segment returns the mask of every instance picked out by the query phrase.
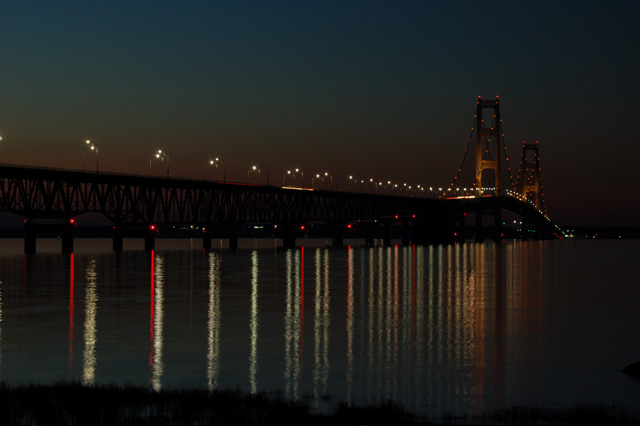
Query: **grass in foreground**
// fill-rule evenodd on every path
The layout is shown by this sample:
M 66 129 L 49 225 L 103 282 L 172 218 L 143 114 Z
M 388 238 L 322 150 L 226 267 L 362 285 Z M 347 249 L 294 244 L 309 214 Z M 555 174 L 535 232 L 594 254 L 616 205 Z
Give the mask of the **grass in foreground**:
M 260 393 L 253 395 L 237 390 L 217 390 L 212 392 L 198 389 L 169 389 L 158 392 L 138 386 L 103 385 L 87 387 L 77 383 L 60 383 L 51 385 L 28 385 L 10 386 L 0 383 L 0 426 L 25 425 L 245 425 L 275 425 L 290 424 L 309 425 L 428 425 L 433 424 L 406 411 L 398 405 L 390 402 L 384 402 L 374 406 L 349 406 L 341 403 L 331 415 L 315 415 L 304 401 L 288 401 L 276 393 Z M 515 408 L 491 411 L 480 416 L 444 416 L 438 424 L 475 425 L 550 425 L 602 424 L 631 425 L 640 423 L 620 408 L 601 406 L 580 406 L 569 410 L 556 411 L 536 408 Z

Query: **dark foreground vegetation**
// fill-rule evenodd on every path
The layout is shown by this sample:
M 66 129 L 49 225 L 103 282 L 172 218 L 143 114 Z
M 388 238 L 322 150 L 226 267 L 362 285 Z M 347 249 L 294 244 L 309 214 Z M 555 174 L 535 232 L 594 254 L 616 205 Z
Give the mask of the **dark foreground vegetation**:
M 640 424 L 624 410 L 616 407 L 594 406 L 580 406 L 565 410 L 550 410 L 535 408 L 514 408 L 489 412 L 479 416 L 445 416 L 434 423 L 409 413 L 396 404 L 383 402 L 376 406 L 363 406 L 357 407 L 338 404 L 333 413 L 328 415 L 315 415 L 306 403 L 299 401 L 288 401 L 277 393 L 261 393 L 252 395 L 236 390 L 220 390 L 212 392 L 194 389 L 170 389 L 157 392 L 143 387 L 110 385 L 86 387 L 80 384 L 59 384 L 49 385 L 30 385 L 10 386 L 0 383 L 0 426 L 25 425 L 270 425 L 414 425 L 450 424 L 455 425 L 619 425 Z

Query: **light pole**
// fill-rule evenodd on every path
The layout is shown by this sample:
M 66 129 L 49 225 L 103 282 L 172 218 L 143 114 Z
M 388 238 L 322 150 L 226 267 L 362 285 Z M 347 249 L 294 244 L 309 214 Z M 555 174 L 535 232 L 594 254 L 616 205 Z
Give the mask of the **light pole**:
M 312 178 L 311 185 L 312 189 L 315 189 L 315 181 L 316 179 L 320 179 L 320 174 L 316 174 L 315 177 L 313 175 Z
M 331 191 L 332 187 L 332 177 L 328 172 L 324 172 L 322 175 L 318 173 L 314 176 L 312 176 L 311 187 L 315 189 L 315 183 L 313 183 L 319 179 L 324 183 L 324 179 L 327 178 L 331 181 L 330 182 L 329 188 Z
M 287 176 L 291 176 L 295 178 L 296 174 L 296 173 L 300 173 L 302 177 L 301 182 L 301 187 L 303 187 L 304 175 L 304 174 L 299 168 L 295 168 L 293 172 L 290 170 L 286 170 L 288 171 L 284 174 L 283 175 L 283 185 L 284 187 L 285 179 Z M 313 182 L 313 177 L 312 180 Z M 295 185 L 295 180 L 294 183 Z
M 212 164 L 215 165 L 216 168 L 218 168 L 218 164 L 221 163 L 223 168 L 223 183 L 226 183 L 226 167 L 225 162 L 221 159 L 217 157 L 213 160 Z
M 99 169 L 99 153 L 98 146 L 91 142 L 90 140 L 86 140 L 86 143 L 85 148 L 83 151 L 83 171 L 85 171 L 85 154 L 87 150 L 94 151 L 96 152 L 96 173 L 98 173 Z
M 375 192 L 376 194 L 377 192 L 377 188 L 378 184 L 377 181 L 372 178 L 371 179 L 370 177 L 369 182 L 374 184 Z
M 260 168 L 265 168 L 267 171 L 267 184 L 265 185 L 269 186 L 269 168 L 267 165 L 263 164 L 258 164 L 260 165 L 253 165 L 248 171 L 248 182 L 249 180 L 249 176 L 251 171 L 254 171 L 258 173 L 259 175 L 261 172 Z
M 301 175 L 301 182 L 300 186 L 303 187 L 304 187 L 304 174 L 300 169 L 296 168 L 295 171 L 296 173 L 300 173 Z
M 216 166 L 216 170 L 218 167 L 218 163 L 222 163 L 222 183 L 226 183 L 227 181 L 227 171 L 223 161 L 217 157 L 216 158 L 215 160 L 209 160 L 208 164 L 212 166 Z M 204 180 L 207 180 L 207 165 L 205 162 L 204 169 Z
M 332 176 L 327 173 L 329 172 L 325 172 L 324 174 L 324 178 L 325 177 L 328 177 L 330 181 L 330 190 L 332 190 Z M 324 179 L 323 177 L 323 182 L 324 180 Z
M 203 179 L 206 180 L 206 169 L 207 165 L 210 164 L 208 165 L 212 165 L 214 164 L 213 160 L 209 160 L 209 163 L 207 164 L 206 162 L 204 165 L 204 170 Z
M 226 183 L 226 168 L 224 162 L 224 161 L 217 157 L 213 160 L 209 160 L 209 162 L 204 164 L 204 180 L 206 180 L 206 169 L 207 165 L 212 165 L 218 168 L 219 163 L 221 163 L 223 167 L 223 183 Z
M 283 186 L 285 185 L 285 180 L 287 176 L 291 174 L 291 171 L 289 170 L 285 173 L 283 173 L 282 187 Z
M 218 167 L 218 163 L 222 163 L 222 183 L 226 183 L 227 179 L 227 171 L 224 164 L 224 161 L 223 161 L 217 157 L 216 158 L 215 160 L 209 160 L 208 164 L 212 166 L 216 166 L 216 170 Z M 207 180 L 207 165 L 205 162 L 204 169 L 204 180 Z
M 169 157 L 168 153 L 161 151 L 163 150 L 158 150 L 155 154 L 155 158 L 160 160 L 164 162 L 166 159 L 167 165 L 167 178 L 169 178 L 170 170 Z M 151 168 L 153 156 L 149 161 L 149 173 L 151 176 Z

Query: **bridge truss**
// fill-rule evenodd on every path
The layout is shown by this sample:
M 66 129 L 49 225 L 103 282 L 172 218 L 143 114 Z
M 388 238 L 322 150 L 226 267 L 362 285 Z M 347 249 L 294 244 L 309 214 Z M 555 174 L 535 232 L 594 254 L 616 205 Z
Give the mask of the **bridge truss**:
M 285 222 L 374 220 L 387 215 L 406 215 L 433 209 L 434 200 L 430 199 L 329 191 L 315 191 L 288 189 L 272 186 L 249 185 L 185 179 L 173 179 L 109 173 L 93 173 L 70 170 L 0 164 L 0 210 L 30 218 L 67 219 L 86 213 L 101 213 L 115 224 L 233 224 L 251 222 Z

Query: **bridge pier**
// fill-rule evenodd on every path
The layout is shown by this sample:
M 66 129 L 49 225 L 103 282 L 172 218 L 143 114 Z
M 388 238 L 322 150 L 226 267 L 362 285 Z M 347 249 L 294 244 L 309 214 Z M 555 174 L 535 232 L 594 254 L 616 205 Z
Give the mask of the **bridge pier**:
M 62 223 L 50 223 L 38 224 L 34 223 L 32 219 L 29 218 L 25 220 L 24 237 L 24 250 L 25 254 L 32 254 L 36 253 L 36 243 L 38 231 L 53 232 L 58 233 L 58 236 L 61 240 L 61 250 L 63 254 L 69 254 L 73 252 L 73 220 L 69 219 L 66 220 Z
M 25 220 L 24 239 L 24 252 L 27 254 L 32 254 L 36 252 L 36 232 L 35 225 L 30 218 Z
M 502 209 L 498 209 L 494 211 L 494 217 L 493 240 L 497 242 L 498 242 L 502 241 L 503 237 L 502 226 Z
M 482 224 L 482 220 L 484 215 L 483 212 L 476 212 L 475 219 L 474 241 L 478 242 L 482 242 L 484 239 L 484 232 Z
M 375 242 L 375 232 L 378 225 L 377 222 L 371 221 L 362 221 L 359 225 L 364 231 L 365 240 L 365 244 L 368 248 L 374 246 Z
M 461 213 L 456 216 L 454 223 L 454 242 L 464 242 L 466 234 L 466 213 Z
M 203 234 L 203 249 L 207 251 L 211 250 L 212 244 L 212 238 L 210 234 L 206 232 L 204 233 Z
M 475 226 L 474 239 L 477 242 L 481 242 L 489 235 L 485 235 L 485 230 L 482 223 L 484 216 L 489 215 L 493 216 L 494 220 L 493 226 L 491 229 L 491 236 L 492 240 L 497 242 L 502 241 L 503 237 L 502 226 L 502 212 L 500 208 L 490 211 L 480 211 L 476 212 Z
M 155 236 L 156 230 L 154 225 L 149 225 L 145 231 L 144 239 L 145 251 L 150 252 L 154 250 L 155 248 Z
M 73 246 L 74 248 L 73 239 L 73 222 L 70 220 L 66 220 L 62 227 L 62 254 L 69 254 L 73 253 Z
M 407 246 L 411 244 L 411 225 L 410 227 L 411 221 L 407 218 L 403 218 L 402 221 L 402 245 Z
M 339 247 L 343 245 L 346 232 L 346 227 L 347 225 L 339 223 L 329 223 L 327 233 L 331 237 L 332 241 L 332 246 Z
M 300 225 L 296 224 L 285 224 L 283 225 L 278 225 L 276 232 L 276 237 L 281 239 L 283 242 L 283 248 L 294 248 L 296 245 L 296 240 L 300 235 Z
M 121 252 L 123 249 L 123 235 L 122 231 L 119 226 L 114 226 L 113 228 L 112 241 L 112 247 L 113 251 L 117 252 Z
M 238 246 L 238 233 L 236 230 L 232 230 L 229 235 L 229 248 L 232 250 L 237 250 Z
M 151 251 L 155 249 L 155 236 L 157 229 L 155 225 L 147 225 L 141 228 L 141 225 L 131 225 L 124 228 L 120 225 L 116 225 L 113 227 L 112 238 L 112 248 L 114 252 L 121 252 L 123 249 L 123 242 L 125 237 L 144 238 L 144 243 L 145 251 Z
M 412 239 L 413 243 L 421 245 L 428 244 L 447 244 L 455 241 L 455 221 L 453 213 L 449 211 L 432 211 L 416 215 L 412 220 L 413 224 L 412 235 Z
M 383 233 L 383 247 L 387 247 L 391 246 L 391 223 L 389 219 L 385 219 L 382 221 Z

